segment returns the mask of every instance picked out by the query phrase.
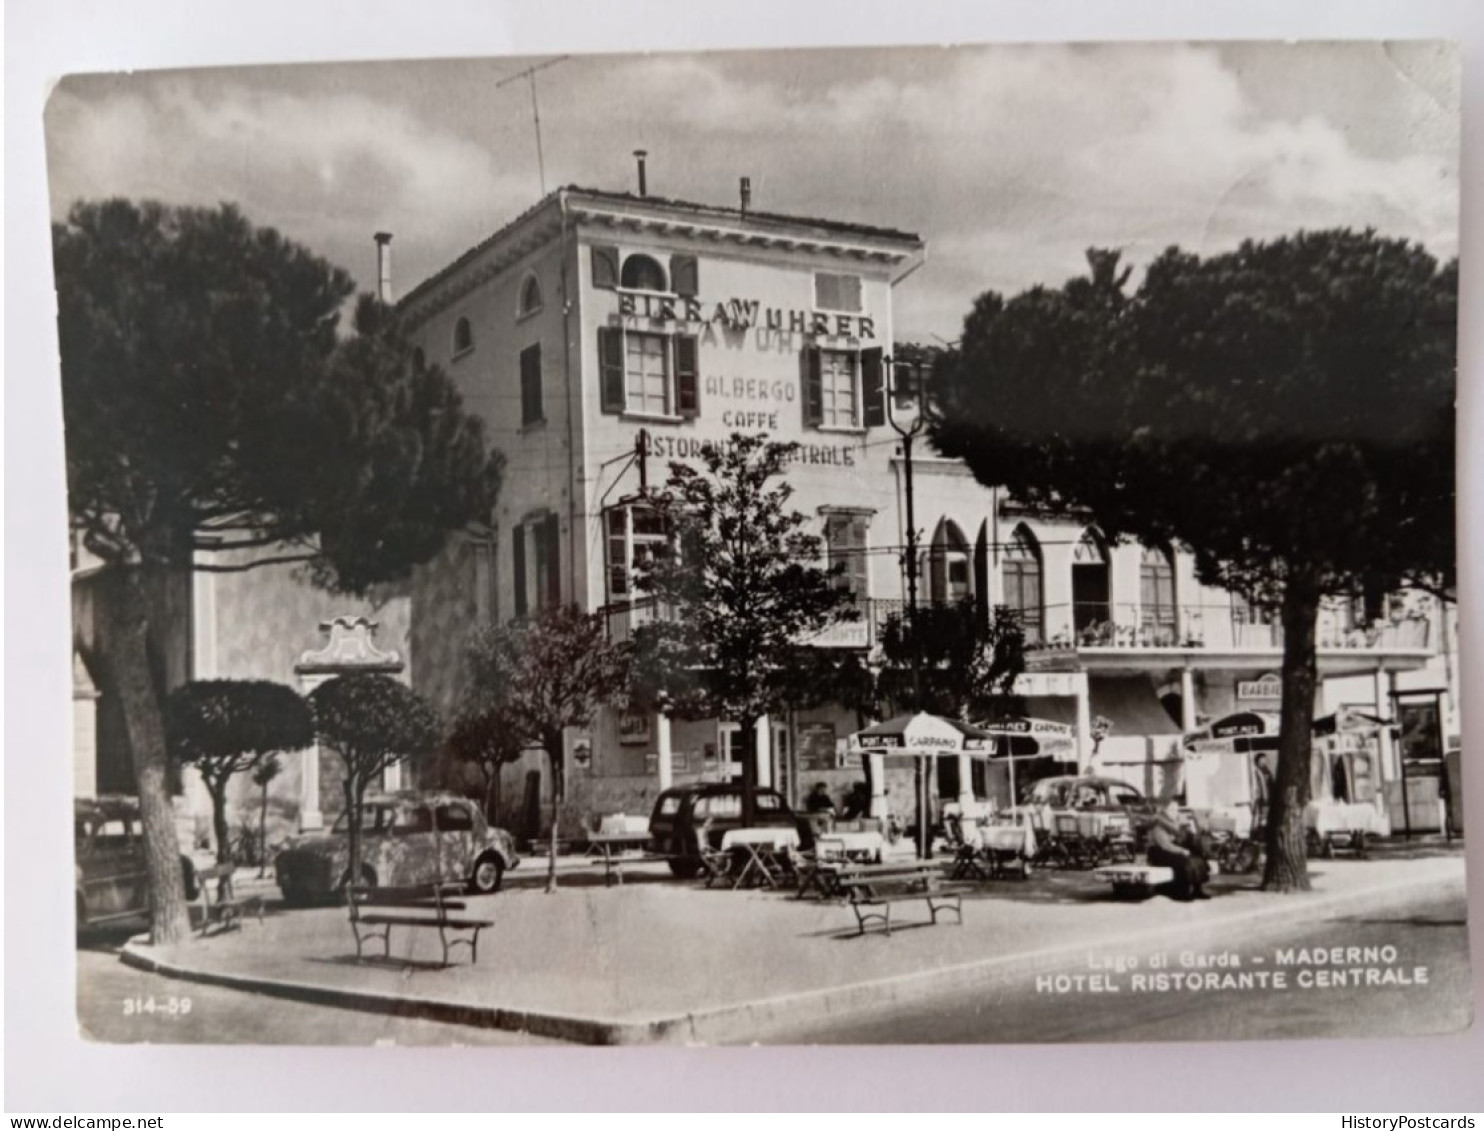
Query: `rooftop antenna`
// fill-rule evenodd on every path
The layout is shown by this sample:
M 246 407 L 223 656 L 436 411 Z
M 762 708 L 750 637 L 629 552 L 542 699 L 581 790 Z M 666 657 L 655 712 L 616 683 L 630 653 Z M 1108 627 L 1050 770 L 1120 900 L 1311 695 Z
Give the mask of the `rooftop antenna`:
M 495 83 L 493 88 L 498 89 L 522 78 L 528 79 L 532 105 L 534 127 L 538 161 L 538 173 L 540 185 L 540 196 L 545 197 L 544 155 L 543 155 L 535 73 L 567 60 L 570 56 L 560 56 L 517 72 Z

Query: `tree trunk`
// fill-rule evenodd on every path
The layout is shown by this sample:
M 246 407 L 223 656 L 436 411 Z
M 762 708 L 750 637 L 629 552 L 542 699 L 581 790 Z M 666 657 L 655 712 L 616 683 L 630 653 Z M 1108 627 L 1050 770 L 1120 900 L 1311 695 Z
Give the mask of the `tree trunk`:
M 171 798 L 169 764 L 159 692 L 152 677 L 147 652 L 148 614 L 140 567 L 120 567 L 105 602 L 109 642 L 103 658 L 121 706 L 130 747 L 143 828 L 151 905 L 151 942 L 157 946 L 189 941 L 191 935 L 180 860 L 181 853 Z
M 1282 694 L 1280 744 L 1266 827 L 1266 861 L 1262 890 L 1282 892 L 1310 891 L 1306 854 L 1305 811 L 1310 798 L 1312 732 L 1317 681 L 1316 636 L 1320 591 L 1310 575 L 1291 574 L 1285 587 L 1281 613 L 1283 628 Z
M 348 771 L 343 783 L 343 790 L 346 806 L 346 814 L 348 838 L 348 859 L 346 880 L 348 884 L 359 883 L 361 878 L 361 821 L 362 817 L 360 801 L 361 788 L 358 774 L 349 769 L 348 759 Z
M 226 775 L 210 779 L 203 774 L 203 779 L 208 789 L 212 805 L 213 832 L 217 845 L 216 860 L 219 865 L 235 863 L 232 852 L 230 828 L 227 820 Z
M 743 771 L 742 780 L 741 813 L 742 826 L 749 828 L 754 826 L 756 819 L 756 793 L 758 786 L 758 776 L 756 743 L 757 717 L 748 716 L 739 720 L 739 734 Z
M 555 736 L 547 735 L 544 744 L 552 774 L 552 814 L 549 843 L 547 884 L 545 890 L 548 895 L 557 891 L 556 862 L 560 813 L 565 791 L 562 734 L 558 731 Z

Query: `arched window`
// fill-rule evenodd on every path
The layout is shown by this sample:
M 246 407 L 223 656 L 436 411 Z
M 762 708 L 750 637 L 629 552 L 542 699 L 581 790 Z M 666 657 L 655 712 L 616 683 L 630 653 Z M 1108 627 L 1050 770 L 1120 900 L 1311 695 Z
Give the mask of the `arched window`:
M 1043 568 L 1039 546 L 1033 534 L 1021 525 L 1015 531 L 1004 556 L 1002 569 L 1003 603 L 1018 615 L 1027 644 L 1036 644 L 1044 641 Z
M 662 266 L 651 256 L 640 254 L 632 254 L 624 260 L 621 273 L 621 287 L 629 289 L 663 292 L 668 290 L 666 274 Z
M 538 279 L 533 274 L 527 276 L 521 286 L 519 300 L 519 316 L 523 317 L 539 311 L 543 305 L 541 289 Z
M 1091 527 L 1084 531 L 1074 549 L 1072 571 L 1073 620 L 1078 643 L 1091 646 L 1112 645 L 1114 638 L 1110 603 L 1111 583 L 1108 551 L 1102 537 Z
M 467 317 L 460 317 L 455 324 L 453 339 L 453 350 L 455 354 L 463 353 L 473 348 L 474 343 L 471 323 Z
M 928 567 L 929 595 L 931 601 L 940 604 L 957 602 L 972 595 L 972 571 L 969 545 L 960 528 L 952 520 L 944 518 L 938 524 L 930 544 Z
M 1142 554 L 1140 569 L 1141 592 L 1140 615 L 1140 642 L 1148 646 L 1170 646 L 1176 644 L 1178 635 L 1173 562 L 1170 552 L 1165 548 L 1145 547 Z

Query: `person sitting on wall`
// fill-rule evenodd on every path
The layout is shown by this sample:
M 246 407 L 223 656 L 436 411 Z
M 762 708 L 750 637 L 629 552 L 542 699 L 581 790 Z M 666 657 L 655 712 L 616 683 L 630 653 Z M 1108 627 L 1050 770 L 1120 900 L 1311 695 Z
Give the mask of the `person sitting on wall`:
M 1171 798 L 1157 816 L 1149 832 L 1148 862 L 1151 866 L 1171 868 L 1175 876 L 1170 889 L 1171 897 L 1179 901 L 1202 900 L 1211 898 L 1203 889 L 1210 876 L 1209 864 L 1193 841 L 1187 841 L 1180 819 L 1180 807 L 1177 799 Z

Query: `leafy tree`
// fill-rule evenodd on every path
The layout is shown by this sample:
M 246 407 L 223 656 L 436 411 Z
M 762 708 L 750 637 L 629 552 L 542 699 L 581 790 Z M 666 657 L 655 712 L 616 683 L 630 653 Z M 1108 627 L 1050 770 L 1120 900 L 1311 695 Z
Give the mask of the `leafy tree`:
M 1188 547 L 1202 581 L 1234 589 L 1281 611 L 1284 638 L 1282 732 L 1269 818 L 1265 888 L 1307 890 L 1302 813 L 1309 798 L 1310 733 L 1317 680 L 1315 630 L 1322 597 L 1417 585 L 1446 593 L 1454 577 L 1454 412 L 1457 264 L 1441 265 L 1420 246 L 1367 231 L 1305 232 L 1204 258 L 1172 249 L 1155 260 L 1135 293 L 1116 252 L 1089 252 L 1091 275 L 1054 290 L 1035 288 L 1009 300 L 986 293 L 966 319 L 962 342 L 934 368 L 932 438 L 943 454 L 963 459 L 983 483 L 1004 485 L 1021 501 L 1056 510 L 1090 512 L 1107 535 Z
M 463 412 L 457 391 L 440 371 L 423 366 L 374 301 L 362 300 L 359 335 L 341 338 L 339 313 L 355 288 L 347 274 L 271 229 L 253 227 L 234 206 L 204 209 L 114 200 L 76 204 L 53 234 L 71 521 L 110 577 L 100 612 L 107 646 L 90 660 L 122 707 L 146 837 L 154 941 L 181 942 L 190 937 L 168 788 L 169 770 L 160 696 L 149 665 L 151 594 L 163 579 L 190 570 L 237 571 L 296 561 L 322 586 L 357 594 L 376 583 L 400 581 L 437 551 L 446 533 L 487 516 L 499 482 L 500 460 L 486 453 L 480 422 Z
M 440 738 L 440 723 L 436 712 L 424 697 L 390 676 L 374 673 L 353 673 L 326 680 L 308 695 L 320 743 L 337 751 L 345 766 L 343 789 L 349 844 L 348 881 L 358 881 L 362 874 L 361 855 L 362 805 L 370 782 L 393 764 L 422 761 L 434 754 Z
M 481 804 L 488 820 L 497 822 L 500 802 L 500 780 L 503 767 L 519 760 L 527 744 L 518 726 L 503 706 L 490 706 L 461 715 L 456 721 L 446 746 L 446 756 L 456 767 L 472 767 L 478 775 L 481 787 Z
M 600 614 L 585 614 L 574 606 L 549 606 L 532 617 L 479 631 L 470 645 L 471 688 L 465 714 L 485 720 L 491 726 L 503 719 L 523 744 L 538 744 L 546 753 L 552 780 L 552 805 L 547 892 L 556 891 L 556 853 L 561 805 L 565 799 L 564 730 L 588 727 L 601 704 L 623 698 L 627 682 L 627 649 L 608 640 L 606 621 Z
M 268 806 L 268 792 L 270 784 L 281 773 L 282 765 L 276 754 L 269 754 L 253 770 L 251 776 L 253 783 L 260 788 L 260 806 L 258 838 L 259 879 L 265 875 L 268 859 L 266 833 L 266 825 Z
M 231 776 L 257 770 L 272 754 L 306 748 L 314 741 L 314 725 L 307 703 L 293 688 L 267 680 L 208 680 L 187 682 L 169 693 L 165 705 L 165 728 L 171 754 L 179 765 L 195 765 L 211 797 L 218 864 L 233 863 L 226 793 Z
M 806 532 L 807 518 L 788 506 L 793 490 L 781 477 L 798 446 L 735 433 L 726 442 L 701 445 L 701 470 L 672 462 L 667 485 L 649 501 L 674 533 L 675 553 L 653 557 L 638 574 L 638 587 L 654 599 L 663 616 L 636 634 L 637 650 L 660 660 L 650 669 L 673 674 L 692 710 L 737 722 L 743 751 L 743 820 L 755 820 L 756 760 L 752 757 L 758 720 L 784 707 L 797 692 L 793 684 L 808 638 L 855 614 L 851 595 L 820 565 L 820 539 Z
M 880 632 L 881 664 L 877 678 L 879 693 L 898 711 L 923 711 L 967 721 L 981 721 L 1004 713 L 1015 680 L 1024 670 L 1024 635 L 1017 614 L 1004 607 L 996 607 L 986 623 L 979 604 L 973 597 L 955 603 L 922 606 L 914 614 L 891 614 L 883 624 Z M 914 656 L 919 666 L 914 676 Z

